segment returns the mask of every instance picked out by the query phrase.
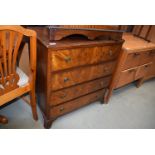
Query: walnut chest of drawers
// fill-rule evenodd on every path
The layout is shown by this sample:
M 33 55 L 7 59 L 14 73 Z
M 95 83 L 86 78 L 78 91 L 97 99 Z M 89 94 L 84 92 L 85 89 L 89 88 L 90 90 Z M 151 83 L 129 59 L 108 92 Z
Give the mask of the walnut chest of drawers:
M 45 128 L 49 128 L 54 120 L 58 117 L 93 102 L 98 100 L 103 102 L 105 93 L 111 83 L 112 76 L 114 72 L 123 41 L 120 34 L 119 40 L 109 40 L 105 39 L 95 40 L 91 41 L 83 37 L 77 37 L 69 38 L 54 42 L 50 42 L 47 36 L 43 30 L 36 30 L 38 34 L 38 42 L 37 46 L 38 48 L 37 53 L 38 57 L 37 62 L 37 94 L 38 102 L 44 117 L 44 124 Z

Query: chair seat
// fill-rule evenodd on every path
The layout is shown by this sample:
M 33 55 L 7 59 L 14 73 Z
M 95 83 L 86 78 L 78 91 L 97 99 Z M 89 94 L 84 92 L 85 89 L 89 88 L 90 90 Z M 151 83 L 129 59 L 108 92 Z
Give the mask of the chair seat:
M 23 87 L 24 86 L 28 83 L 29 79 L 29 78 L 18 66 L 16 71 L 19 76 L 19 80 L 17 84 L 19 87 Z M 0 88 L 4 88 L 3 87 L 0 83 Z
M 19 80 L 17 84 L 18 84 L 19 87 L 23 87 L 24 86 L 28 83 L 29 79 L 29 78 L 18 66 L 16 71 L 19 76 Z

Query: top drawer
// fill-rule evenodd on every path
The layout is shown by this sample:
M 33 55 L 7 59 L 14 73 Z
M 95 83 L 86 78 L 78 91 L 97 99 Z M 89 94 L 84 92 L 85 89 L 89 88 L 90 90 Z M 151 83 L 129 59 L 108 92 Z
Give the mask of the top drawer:
M 145 51 L 137 52 L 133 53 L 129 53 L 127 57 L 126 62 L 125 62 L 123 70 L 124 70 L 136 67 L 142 65 L 147 64 L 145 63 L 149 63 L 153 61 L 153 58 L 155 54 L 155 50 L 149 50 Z
M 136 67 L 139 65 L 141 54 L 140 52 L 135 53 L 137 52 L 133 53 L 131 53 L 127 55 L 127 58 L 124 65 L 123 70 L 125 70 Z
M 115 59 L 118 55 L 121 48 L 121 45 L 119 44 L 120 45 L 116 44 L 118 45 L 107 46 L 97 47 L 79 48 L 75 49 L 65 50 L 52 51 L 51 54 L 51 59 L 52 71 L 56 71 L 65 69 L 72 68 L 78 66 L 80 66 L 88 64 L 93 64 L 97 63 L 111 60 Z

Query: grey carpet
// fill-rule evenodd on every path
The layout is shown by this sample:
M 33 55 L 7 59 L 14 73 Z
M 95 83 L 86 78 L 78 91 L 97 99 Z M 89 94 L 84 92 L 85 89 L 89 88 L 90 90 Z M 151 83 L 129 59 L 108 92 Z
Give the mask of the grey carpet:
M 140 88 L 136 88 L 134 84 L 131 84 L 122 88 L 115 90 L 109 104 L 103 105 L 98 102 L 89 105 L 59 118 L 53 122 L 52 129 L 107 129 L 120 129 L 118 128 L 125 129 L 130 128 L 130 129 L 134 128 L 135 129 L 140 128 L 144 129 L 151 128 L 155 128 L 155 78 L 144 83 Z M 43 129 L 43 119 L 40 111 L 38 107 L 39 120 L 36 122 L 32 119 L 31 110 L 29 106 L 22 100 L 18 100 L 0 110 L 0 114 L 6 115 L 9 119 L 9 123 L 6 125 L 0 125 L 0 127 L 5 129 L 9 128 L 14 129 Z

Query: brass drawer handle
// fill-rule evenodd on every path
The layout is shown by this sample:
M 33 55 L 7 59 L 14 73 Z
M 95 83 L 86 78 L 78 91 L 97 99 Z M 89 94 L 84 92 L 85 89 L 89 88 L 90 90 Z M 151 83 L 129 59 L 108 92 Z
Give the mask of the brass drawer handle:
M 63 99 L 68 95 L 64 94 L 59 97 L 62 99 Z
M 104 68 L 104 72 L 107 72 L 108 70 L 108 68 Z
M 139 56 L 141 54 L 139 53 L 134 53 L 134 56 Z
M 104 83 L 102 81 L 100 84 L 101 88 L 102 87 Z
M 59 111 L 60 109 L 60 112 L 63 112 L 65 110 L 64 107 L 60 107 Z
M 109 52 L 109 56 L 113 56 L 113 51 L 111 49 Z
M 65 77 L 64 80 L 64 82 L 68 82 L 69 80 L 69 78 Z
M 68 63 L 72 60 L 71 57 L 65 57 L 64 60 Z

